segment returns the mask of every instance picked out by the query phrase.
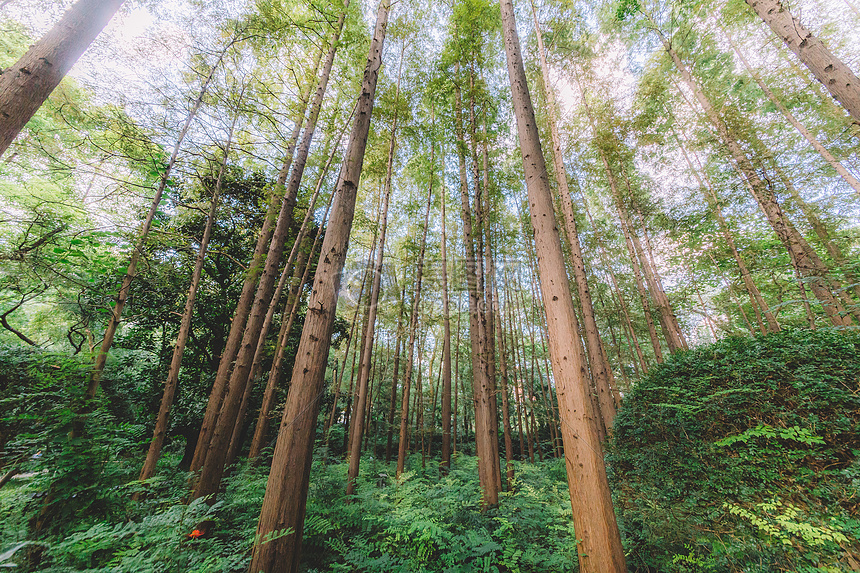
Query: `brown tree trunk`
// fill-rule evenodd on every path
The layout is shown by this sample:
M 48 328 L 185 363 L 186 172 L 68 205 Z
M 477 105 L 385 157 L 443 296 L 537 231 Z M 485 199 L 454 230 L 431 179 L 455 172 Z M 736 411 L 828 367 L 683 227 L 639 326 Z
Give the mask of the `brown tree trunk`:
M 412 303 L 409 327 L 409 339 L 407 347 L 407 359 L 401 397 L 401 411 L 397 467 L 395 476 L 399 477 L 404 472 L 408 443 L 407 435 L 408 429 L 409 399 L 414 360 L 414 354 L 419 317 L 419 312 L 422 290 L 424 263 L 431 205 L 433 181 L 431 177 L 427 198 L 422 231 L 422 237 L 416 267 L 415 292 Z
M 584 573 L 620 573 L 626 571 L 625 559 L 611 498 L 600 442 L 588 392 L 588 385 L 572 297 L 566 273 L 544 159 L 521 56 L 514 12 L 511 0 L 500 0 L 506 53 L 514 108 L 526 179 L 532 226 L 534 230 L 542 293 L 546 306 L 551 359 L 558 395 L 568 478 L 579 557 L 579 570 Z
M 688 348 L 684 335 L 664 288 L 656 263 L 646 223 L 643 214 L 636 208 L 645 244 L 644 251 L 639 244 L 638 236 L 634 234 L 635 240 L 642 256 L 642 260 L 649 282 L 653 297 L 657 303 L 661 318 L 661 324 L 666 332 L 666 336 L 673 353 Z
M 497 415 L 492 410 L 489 390 L 490 382 L 487 375 L 486 356 L 484 345 L 486 338 L 482 329 L 483 305 L 482 289 L 479 284 L 478 263 L 472 226 L 472 218 L 465 164 L 465 143 L 462 116 L 462 107 L 459 87 L 455 82 L 455 129 L 459 144 L 458 149 L 459 168 L 461 192 L 461 214 L 466 255 L 465 260 L 465 270 L 469 300 L 470 334 L 472 362 L 472 371 L 475 412 L 475 434 L 479 479 L 483 493 L 482 502 L 484 507 L 491 507 L 498 504 L 498 492 L 500 485 L 496 478 L 498 473 L 497 436 L 493 435 L 491 418 Z
M 441 222 L 441 237 L 440 242 L 443 338 L 442 363 L 442 389 L 441 402 L 442 436 L 440 470 L 446 475 L 450 467 L 451 459 L 452 402 L 451 343 L 447 266 L 446 202 L 447 189 L 443 184 L 440 192 Z M 456 417 L 453 428 L 456 433 Z
M 647 363 L 634 328 L 627 304 L 625 300 L 610 262 L 610 257 L 607 253 L 601 236 L 589 209 L 587 200 L 583 197 L 583 206 L 590 225 L 595 236 L 602 265 L 603 265 L 610 277 L 614 295 L 618 300 L 624 319 L 626 325 L 638 358 L 639 364 L 643 373 L 648 373 L 648 368 Z
M 494 264 L 490 268 L 490 277 L 494 289 L 493 300 L 496 330 L 498 338 L 499 361 L 502 402 L 502 411 L 503 433 L 505 448 L 506 472 L 506 489 L 510 492 L 514 476 L 512 430 L 510 420 L 510 410 L 508 388 L 508 372 L 507 349 L 505 341 L 505 331 L 500 310 L 500 303 L 496 280 Z
M 358 389 L 355 410 L 358 414 L 354 418 L 350 433 L 348 457 L 348 469 L 346 495 L 350 496 L 355 494 L 361 451 L 361 439 L 364 428 L 363 414 L 366 409 L 371 361 L 375 337 L 375 330 L 381 284 L 387 226 L 387 221 L 396 146 L 396 134 L 398 123 L 397 105 L 399 101 L 401 72 L 406 43 L 404 41 L 400 56 L 400 66 L 397 77 L 394 101 L 395 110 L 390 131 L 387 164 L 379 226 L 379 237 L 375 263 L 373 268 L 368 317 L 363 338 L 362 359 L 359 368 Z M 433 162 L 431 146 L 431 164 Z
M 67 10 L 59 21 L 14 64 L 0 73 L 0 157 L 11 143 L 117 11 L 124 0 L 79 0 Z
M 365 152 L 390 5 L 389 0 L 382 0 L 379 6 L 374 35 L 370 48 L 354 125 L 337 187 L 337 195 L 333 205 L 331 221 L 327 228 L 293 372 L 290 390 L 285 407 L 257 530 L 257 543 L 253 550 L 250 571 L 272 573 L 294 573 L 298 571 L 313 445 L 313 433 L 318 411 L 318 399 L 323 383 L 335 314 L 341 273 L 344 265 L 355 208 L 356 195 Z
M 209 72 L 182 126 L 172 152 L 159 182 L 151 205 L 138 235 L 137 243 L 133 250 L 114 305 L 105 332 L 87 388 L 87 401 L 95 397 L 113 340 L 120 322 L 131 284 L 137 272 L 137 263 L 150 229 L 174 165 L 179 154 L 179 150 L 191 124 L 199 109 L 213 76 L 225 53 L 226 48 L 221 53 L 218 60 Z
M 852 324 L 851 318 L 845 314 L 845 309 L 830 290 L 824 278 L 828 270 L 803 237 L 785 216 L 770 186 L 762 181 L 746 153 L 730 131 L 669 41 L 662 34 L 660 38 L 686 84 L 694 94 L 720 139 L 729 151 L 734 165 L 742 175 L 751 193 L 764 213 L 775 233 L 788 252 L 795 268 L 802 279 L 807 280 L 815 296 L 820 302 L 834 326 L 847 326 Z
M 206 254 L 217 210 L 218 202 L 225 172 L 234 129 L 239 114 L 234 117 L 224 149 L 224 157 L 220 167 L 212 197 L 206 224 L 198 252 L 175 346 L 151 442 L 139 478 L 140 482 L 146 480 L 154 475 L 166 433 L 171 409 L 178 384 L 178 377 L 184 351 L 190 332 L 195 300 L 201 277 Z
M 295 268 L 295 275 L 282 319 L 281 328 L 277 338 L 275 351 L 249 452 L 249 459 L 254 459 L 258 457 L 263 446 L 268 430 L 271 411 L 273 407 L 276 389 L 281 377 L 286 342 L 296 318 L 301 300 L 301 288 L 307 283 L 311 266 L 325 223 L 320 225 L 309 254 L 297 253 L 304 240 L 308 225 L 313 213 L 318 195 L 336 151 L 336 145 L 322 170 L 306 214 L 289 257 L 285 264 L 284 273 L 297 255 L 300 259 Z M 269 325 L 264 323 L 251 372 L 236 427 L 241 425 L 250 389 L 262 362 L 262 347 Z M 281 284 L 272 299 L 269 313 L 273 312 L 279 297 Z M 323 222 L 327 221 L 328 214 L 334 197 L 331 195 L 322 218 Z M 238 451 L 235 446 L 236 430 L 229 450 L 235 455 Z M 266 322 L 271 323 L 271 315 L 267 315 Z M 232 459 L 228 453 L 228 461 Z M 300 279 L 297 273 L 302 273 Z
M 334 424 L 337 411 L 337 405 L 342 383 L 343 377 L 349 357 L 350 348 L 353 340 L 358 322 L 358 317 L 361 307 L 360 302 L 362 299 L 365 287 L 367 282 L 368 274 L 364 272 L 358 296 L 356 299 L 357 303 L 353 315 L 346 347 L 344 351 L 343 358 L 340 371 L 337 375 L 335 395 L 333 402 L 332 410 L 325 428 L 325 443 L 328 447 L 329 429 Z M 353 362 L 353 371 L 354 369 L 354 360 Z M 331 195 L 333 200 L 334 194 Z
M 401 356 L 401 345 L 403 341 L 403 334 L 402 330 L 405 307 L 405 279 L 404 285 L 401 291 L 399 306 L 398 320 L 395 334 L 396 338 L 394 359 L 393 374 L 391 384 L 391 388 L 389 409 L 387 420 L 386 463 L 390 463 L 393 443 L 394 424 L 394 420 L 396 408 L 396 400 L 398 385 Z
M 270 195 L 266 215 L 259 233 L 253 256 L 246 272 L 241 293 L 231 321 L 230 328 L 221 356 L 202 422 L 190 468 L 192 472 L 199 472 L 210 449 L 210 444 L 235 359 L 237 355 L 247 319 L 254 299 L 255 289 L 273 231 L 278 205 L 282 200 L 278 190 L 282 189 L 287 178 L 292 164 L 294 151 L 300 135 L 310 97 L 312 83 L 308 83 L 297 114 L 293 130 L 288 141 L 284 162 L 281 167 L 275 187 Z M 316 60 L 313 77 L 315 77 L 322 51 Z
M 779 0 L 746 0 L 747 3 L 798 58 L 828 90 L 835 99 L 840 102 L 853 118 L 855 123 L 860 123 L 860 79 L 815 36 L 800 23 L 782 4 Z
M 345 0 L 344 7 L 337 23 L 308 117 L 303 137 L 294 161 L 284 198 L 260 278 L 253 304 L 219 412 L 217 423 L 212 435 L 210 450 L 203 463 L 198 483 L 194 491 L 195 498 L 211 495 L 218 491 L 223 473 L 225 459 L 245 390 L 252 365 L 259 335 L 273 292 L 275 278 L 279 275 L 278 270 L 289 229 L 292 223 L 292 215 L 329 78 L 344 22 L 349 0 Z
M 525 384 L 524 380 L 526 373 L 523 326 L 519 319 L 519 311 L 516 304 L 516 297 L 511 295 L 509 286 L 511 282 L 510 278 L 506 283 L 506 306 L 509 310 L 509 321 L 511 325 L 511 344 L 515 364 L 516 376 L 514 383 L 515 400 L 517 405 L 518 427 L 520 446 L 520 459 L 524 460 L 526 451 L 523 434 L 524 430 L 522 418 L 526 417 L 525 431 L 527 432 L 526 440 L 528 447 L 529 462 L 534 463 L 534 452 L 532 440 L 532 434 L 528 427 L 529 421 L 528 414 L 525 410 Z M 520 333 L 518 342 L 516 333 Z
M 601 414 L 607 430 L 611 430 L 616 411 L 615 401 L 613 397 L 615 382 L 612 370 L 605 353 L 596 321 L 581 248 L 572 201 L 562 154 L 561 139 L 557 124 L 555 95 L 550 86 L 549 68 L 546 58 L 542 35 L 533 1 L 531 7 L 536 33 L 543 83 L 543 88 L 547 101 L 550 131 L 552 140 L 552 156 L 558 195 L 562 209 L 564 228 L 570 255 L 570 261 L 582 311 L 586 344 Z
M 817 215 L 814 208 L 803 199 L 790 179 L 782 170 L 773 158 L 771 164 L 794 202 L 799 208 L 828 254 L 833 261 L 842 271 L 856 297 L 860 300 L 860 280 L 851 270 L 851 264 L 841 248 L 834 242 L 826 225 Z M 847 311 L 860 321 L 860 309 L 838 282 L 831 277 L 831 285 L 842 301 Z

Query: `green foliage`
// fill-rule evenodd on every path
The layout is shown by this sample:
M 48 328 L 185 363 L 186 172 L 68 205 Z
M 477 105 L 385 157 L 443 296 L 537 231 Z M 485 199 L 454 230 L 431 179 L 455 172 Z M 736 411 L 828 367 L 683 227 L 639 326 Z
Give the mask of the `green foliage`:
M 370 458 L 363 459 L 357 497 L 353 503 L 343 495 L 345 464 L 328 465 L 315 464 L 312 476 L 304 541 L 304 554 L 310 565 L 320 571 L 345 571 L 483 572 L 574 571 L 576 556 L 569 497 L 562 462 L 554 460 L 535 465 L 518 465 L 513 491 L 504 493 L 499 507 L 482 513 L 475 458 L 459 456 L 448 476 L 440 476 L 436 471 L 420 470 L 420 459 L 410 459 L 413 467 L 396 482 L 387 476 L 389 468 Z
M 610 476 L 618 491 L 617 502 L 632 557 L 631 569 L 643 571 L 742 571 L 823 570 L 840 566 L 847 552 L 858 546 L 855 496 L 860 398 L 856 389 L 860 374 L 860 338 L 830 331 L 786 331 L 764 337 L 730 339 L 673 356 L 643 379 L 626 398 L 616 422 L 614 439 L 609 449 Z

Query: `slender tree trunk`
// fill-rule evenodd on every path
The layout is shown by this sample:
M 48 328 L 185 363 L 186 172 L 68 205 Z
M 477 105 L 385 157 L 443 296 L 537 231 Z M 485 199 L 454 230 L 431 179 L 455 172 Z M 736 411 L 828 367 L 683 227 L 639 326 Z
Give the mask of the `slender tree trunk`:
M 803 237 L 785 216 L 771 188 L 760 178 L 748 156 L 728 128 L 669 41 L 662 34 L 660 38 L 687 86 L 692 91 L 721 140 L 732 156 L 733 164 L 742 175 L 751 193 L 758 203 L 776 234 L 787 250 L 799 275 L 808 281 L 813 292 L 822 305 L 834 326 L 852 325 L 851 317 L 845 315 L 845 310 L 830 290 L 824 279 L 828 270 Z
M 860 181 L 849 172 L 789 110 L 775 94 L 750 64 L 743 53 L 733 40 L 726 30 L 720 27 L 724 37 L 726 38 L 747 71 L 756 82 L 768 98 L 787 120 L 837 173 L 847 183 L 860 195 Z
M 828 90 L 835 99 L 840 102 L 853 118 L 855 123 L 860 123 L 860 79 L 815 36 L 800 23 L 782 4 L 779 0 L 746 0 L 747 3 L 798 58 Z
M 525 447 L 523 435 L 524 428 L 522 418 L 526 416 L 526 425 L 525 429 L 527 433 L 526 439 L 528 447 L 529 462 L 534 463 L 534 453 L 532 439 L 532 434 L 528 427 L 529 422 L 528 414 L 525 410 L 525 384 L 524 379 L 526 375 L 523 326 L 519 318 L 519 312 L 516 306 L 516 297 L 511 295 L 509 287 L 510 279 L 506 282 L 506 298 L 509 311 L 509 321 L 511 325 L 511 345 L 517 374 L 514 383 L 514 390 L 517 407 L 518 425 L 520 448 L 520 460 L 525 458 Z M 519 343 L 516 336 L 517 332 L 521 333 Z
M 142 225 L 124 277 L 121 284 L 90 378 L 85 399 L 90 400 L 95 397 L 112 343 L 122 315 L 132 281 L 136 275 L 137 264 L 168 181 L 178 156 L 181 145 L 210 85 L 212 78 L 226 51 L 226 46 L 207 76 L 186 118 L 173 149 L 172 153 L 158 186 L 149 211 Z M 81 5 L 93 5 L 94 1 L 80 0 L 70 11 Z M 76 424 L 72 434 L 79 434 L 83 428 Z M 0 74 L 0 86 L 2 86 L 4 78 L 11 73 L 7 71 L 6 74 Z M 117 6 L 112 9 L 114 13 L 122 2 L 111 1 Z M 85 14 L 73 16 L 77 18 L 93 16 Z M 4 90 L 0 87 L 0 99 Z M 0 144 L 0 155 L 4 148 Z M 104 22 L 95 33 L 104 26 Z M 0 107 L 0 114 L 4 113 Z M 110 19 L 109 15 L 105 21 Z
M 124 0 L 79 0 L 67 10 L 59 21 L 14 64 L 0 73 L 0 157 L 15 138 L 114 15 L 122 4 Z
M 841 249 L 832 239 L 826 225 L 818 216 L 812 206 L 803 199 L 790 179 L 773 159 L 771 164 L 794 202 L 799 208 L 828 254 L 835 264 L 841 268 L 843 274 L 848 281 L 856 297 L 860 300 L 860 280 L 851 269 L 851 263 Z M 831 279 L 831 284 L 848 311 L 860 321 L 860 310 L 857 305 L 837 281 Z
M 396 338 L 392 381 L 389 410 L 387 420 L 386 464 L 390 463 L 393 443 L 394 424 L 394 420 L 396 408 L 396 398 L 398 386 L 400 362 L 401 358 L 401 345 L 403 341 L 403 320 L 405 308 L 405 276 L 404 278 L 404 285 L 400 293 L 398 320 L 395 334 Z
M 218 417 L 218 421 L 212 436 L 210 450 L 201 468 L 200 478 L 194 491 L 195 498 L 217 493 L 223 473 L 225 457 L 241 403 L 241 398 L 248 380 L 262 324 L 272 297 L 275 280 L 290 226 L 298 192 L 333 64 L 349 1 L 345 0 L 331 43 L 308 117 L 304 133 L 292 169 L 289 181 L 260 279 L 254 301 Z
M 643 373 L 648 373 L 648 368 L 647 363 L 634 328 L 627 304 L 624 298 L 615 274 L 610 263 L 611 259 L 607 253 L 601 236 L 589 209 L 587 200 L 583 197 L 582 203 L 592 231 L 595 235 L 601 262 L 609 275 L 613 289 L 613 293 L 617 298 L 628 330 Z
M 446 202 L 447 189 L 443 184 L 440 191 L 441 223 L 441 238 L 440 242 L 443 334 L 442 367 L 442 389 L 441 404 L 442 434 L 441 457 L 440 468 L 443 474 L 447 474 L 451 461 L 451 439 L 452 421 L 451 402 L 452 384 L 451 361 L 451 341 L 447 265 Z M 456 418 L 455 416 L 454 431 L 456 437 Z
M 350 446 L 348 454 L 347 497 L 355 494 L 361 451 L 361 439 L 364 428 L 364 420 L 362 415 L 366 407 L 371 360 L 375 336 L 376 319 L 378 310 L 387 226 L 387 221 L 396 146 L 396 135 L 398 124 L 397 105 L 399 101 L 400 86 L 403 58 L 406 46 L 404 41 L 400 55 L 400 66 L 397 77 L 394 102 L 395 112 L 393 117 L 389 141 L 386 176 L 384 186 L 379 228 L 379 239 L 375 263 L 372 273 L 369 310 L 363 341 L 362 359 L 359 367 L 358 394 L 355 410 L 360 415 L 356 415 L 350 431 Z
M 254 547 L 250 570 L 271 573 L 294 573 L 298 571 L 313 445 L 313 433 L 318 411 L 318 398 L 323 383 L 335 314 L 341 272 L 344 264 L 355 208 L 356 195 L 363 162 L 391 0 L 382 0 L 379 6 L 373 40 L 371 44 L 354 126 L 338 183 L 331 221 L 327 229 L 316 274 L 291 382 L 257 530 L 258 544 Z M 285 529 L 290 534 L 279 536 Z
M 238 113 L 234 118 L 225 146 L 223 160 L 220 167 L 212 197 L 206 224 L 198 252 L 175 346 L 152 438 L 139 480 L 143 481 L 153 477 L 160 455 L 167 429 L 170 413 L 178 384 L 178 377 L 184 351 L 190 333 L 195 300 L 212 231 L 232 140 L 233 133 L 238 117 Z
M 432 199 L 433 178 L 431 177 L 428 191 L 420 246 L 416 268 L 415 289 L 412 305 L 409 328 L 409 339 L 407 347 L 407 359 L 402 389 L 400 426 L 398 456 L 396 474 L 397 478 L 404 472 L 408 443 L 408 433 L 409 395 L 413 370 L 414 354 L 419 317 L 419 312 L 422 290 L 424 263 L 429 222 L 429 218 Z
M 555 95 L 550 85 L 549 67 L 546 58 L 542 35 L 533 1 L 531 5 L 533 19 L 535 24 L 543 83 L 543 88 L 547 101 L 550 131 L 552 140 L 552 156 L 558 195 L 562 209 L 564 228 L 570 255 L 570 261 L 582 311 L 586 344 L 601 414 L 607 429 L 610 430 L 616 413 L 615 401 L 613 397 L 615 383 L 611 366 L 606 358 L 596 321 L 581 248 L 572 201 L 562 154 L 561 138 L 557 124 Z
M 673 352 L 687 349 L 688 345 L 678 322 L 676 315 L 665 291 L 656 263 L 646 223 L 641 211 L 637 208 L 639 219 L 646 248 L 642 250 L 640 245 L 637 245 L 643 258 L 643 265 L 646 269 L 646 277 L 649 277 L 649 282 L 653 297 L 657 302 L 663 328 L 667 333 L 667 337 Z M 638 237 L 634 240 L 638 243 Z
M 506 346 L 502 315 L 500 311 L 500 303 L 495 273 L 494 264 L 490 269 L 490 275 L 494 290 L 493 297 L 496 330 L 498 339 L 501 390 L 502 398 L 502 411 L 503 433 L 505 448 L 506 472 L 506 489 L 510 492 L 514 476 L 512 430 L 510 420 L 510 412 L 508 388 L 508 380 L 509 376 Z
M 309 254 L 303 263 L 301 254 L 297 254 L 298 248 L 305 236 L 309 222 L 312 217 L 318 195 L 336 151 L 335 147 L 321 173 L 305 217 L 285 267 L 284 272 L 294 257 L 299 256 L 299 262 L 296 266 L 296 272 L 302 272 L 302 276 L 289 295 L 277 340 L 275 351 L 249 452 L 249 459 L 254 459 L 258 457 L 263 446 L 268 430 L 271 411 L 274 405 L 275 391 L 280 380 L 287 339 L 297 316 L 301 297 L 301 289 L 307 282 L 310 269 L 334 196 L 330 196 L 320 225 Z M 254 370 L 259 368 L 262 358 L 256 355 L 248 387 L 250 387 L 256 377 Z M 256 353 L 261 354 L 263 341 L 268 328 L 265 324 Z M 244 407 L 247 401 L 248 389 L 247 387 L 243 401 L 243 407 L 238 420 L 237 427 L 244 416 Z M 279 296 L 277 292 L 273 298 L 270 312 L 277 303 Z M 267 321 L 271 322 L 271 317 L 267 316 Z M 298 270 L 303 266 L 303 271 Z M 288 315 L 287 321 L 283 320 Z
M 235 308 L 228 335 L 220 360 L 201 426 L 190 468 L 192 472 L 197 472 L 201 469 L 210 450 L 210 444 L 233 366 L 243 335 L 245 326 L 254 298 L 256 286 L 274 228 L 275 219 L 279 204 L 283 199 L 279 191 L 287 180 L 310 98 L 312 83 L 308 83 L 297 114 L 295 123 L 287 145 L 284 162 L 281 167 L 275 187 L 270 195 L 266 215 L 259 233 L 253 256 L 246 272 L 241 293 Z M 313 77 L 315 77 L 322 52 L 320 51 L 314 67 Z
M 469 300 L 470 334 L 472 361 L 472 373 L 475 410 L 475 436 L 479 478 L 483 494 L 482 503 L 485 508 L 497 505 L 499 484 L 496 479 L 498 469 L 494 470 L 493 465 L 498 466 L 497 443 L 497 436 L 493 435 L 491 418 L 497 415 L 491 409 L 489 386 L 490 382 L 487 375 L 484 331 L 482 329 L 482 290 L 479 286 L 478 266 L 472 224 L 472 216 L 469 197 L 465 163 L 465 145 L 462 115 L 462 108 L 459 85 L 455 84 L 455 129 L 459 143 L 458 152 L 461 192 L 461 212 L 465 250 L 465 270 Z
M 457 452 L 457 429 L 459 406 L 459 401 L 458 399 L 459 393 L 460 372 L 459 367 L 460 345 L 459 340 L 461 335 L 460 322 L 461 315 L 460 302 L 460 298 L 458 294 L 457 301 L 457 324 L 456 329 L 457 341 L 455 350 L 454 365 L 454 373 L 453 388 L 454 400 L 451 429 L 452 439 L 452 445 L 453 455 L 456 456 Z
M 584 573 L 620 573 L 626 571 L 625 559 L 611 498 L 600 442 L 588 392 L 588 385 L 572 297 L 566 273 L 544 159 L 521 56 L 512 0 L 500 0 L 506 53 L 514 108 L 526 179 L 532 226 L 534 230 L 542 293 L 546 305 L 550 350 L 560 409 L 568 478 L 579 557 L 579 570 Z
M 739 269 L 741 277 L 750 299 L 750 304 L 754 311 L 760 331 L 763 335 L 769 332 L 778 332 L 780 327 L 763 298 L 753 279 L 743 258 L 740 254 L 736 246 L 733 235 L 723 215 L 721 207 L 711 182 L 696 156 L 697 169 L 693 164 L 684 144 L 673 128 L 673 133 L 686 160 L 698 183 L 706 192 L 706 199 L 712 212 L 716 218 L 725 241 L 728 246 Z M 762 313 L 767 321 L 767 329 L 762 321 Z
M 336 381 L 336 388 L 332 411 L 330 415 L 325 434 L 326 446 L 328 445 L 328 440 L 329 436 L 328 431 L 335 421 L 337 410 L 337 404 L 341 389 L 343 376 L 346 369 L 346 365 L 348 361 L 351 344 L 353 340 L 358 322 L 358 316 L 362 305 L 357 303 L 354 311 L 346 347 L 344 351 L 342 365 Z M 361 302 L 368 277 L 367 272 L 362 276 L 362 281 L 357 300 Z

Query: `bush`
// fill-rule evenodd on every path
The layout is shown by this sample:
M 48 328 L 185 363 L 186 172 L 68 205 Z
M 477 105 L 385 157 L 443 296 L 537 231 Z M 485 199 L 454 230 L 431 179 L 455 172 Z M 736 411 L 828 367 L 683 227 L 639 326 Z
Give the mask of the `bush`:
M 631 571 L 837 571 L 849 564 L 851 550 L 860 547 L 857 492 L 860 408 L 860 337 L 832 332 L 795 330 L 753 338 L 731 338 L 674 356 L 653 370 L 626 398 L 615 422 L 614 439 L 608 450 L 610 473 L 627 542 Z

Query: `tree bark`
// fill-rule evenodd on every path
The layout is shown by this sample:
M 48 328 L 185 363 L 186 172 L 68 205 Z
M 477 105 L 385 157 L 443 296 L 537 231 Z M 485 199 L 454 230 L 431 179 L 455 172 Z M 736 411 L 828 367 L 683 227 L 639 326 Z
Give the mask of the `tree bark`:
M 396 408 L 396 402 L 401 356 L 401 347 L 403 340 L 403 319 L 405 308 L 405 279 L 404 284 L 400 294 L 398 320 L 395 334 L 396 338 L 392 382 L 389 409 L 387 420 L 386 463 L 390 463 L 393 443 L 394 420 Z
M 451 459 L 452 402 L 451 340 L 447 264 L 446 201 L 447 189 L 443 184 L 440 191 L 441 225 L 441 237 L 440 242 L 443 336 L 442 365 L 442 392 L 441 399 L 442 439 L 440 468 L 443 474 L 447 474 L 450 467 Z M 456 429 L 456 420 L 454 425 Z
M 218 206 L 218 202 L 222 186 L 232 140 L 233 133 L 238 117 L 238 113 L 233 120 L 225 146 L 224 153 L 211 200 L 206 224 L 196 259 L 177 338 L 153 434 L 145 461 L 139 477 L 139 481 L 145 481 L 154 475 L 168 426 L 169 417 L 178 384 L 179 372 L 185 348 L 190 333 L 195 300 Z
M 301 143 L 298 149 L 272 238 L 252 306 L 218 416 L 218 420 L 211 439 L 210 450 L 203 463 L 198 483 L 194 491 L 195 498 L 217 493 L 223 475 L 225 459 L 244 393 L 252 366 L 258 338 L 271 298 L 289 229 L 292 224 L 293 211 L 325 94 L 344 22 L 349 0 L 345 0 L 318 83 Z
M 398 454 L 396 476 L 399 477 L 404 472 L 408 443 L 408 429 L 409 397 L 411 386 L 411 380 L 413 372 L 414 354 L 419 316 L 419 310 L 422 292 L 424 265 L 432 195 L 433 181 L 431 177 L 427 198 L 420 246 L 416 268 L 415 289 L 409 326 L 409 340 L 407 346 L 407 359 L 403 383 L 401 401 L 401 411 Z
M 774 231 L 788 252 L 795 268 L 802 279 L 808 280 L 813 293 L 823 306 L 825 312 L 835 326 L 848 326 L 852 324 L 851 318 L 845 314 L 845 309 L 830 290 L 824 278 L 827 273 L 826 267 L 804 238 L 784 215 L 771 187 L 760 178 L 748 156 L 728 128 L 669 41 L 661 34 L 660 39 L 686 84 L 695 95 L 705 114 L 715 129 L 719 138 L 728 150 L 735 166 L 741 174 L 751 193 L 756 200 Z
M 331 219 L 326 232 L 291 381 L 262 507 L 250 568 L 252 572 L 281 573 L 294 573 L 298 571 L 313 445 L 313 434 L 319 406 L 318 399 L 323 384 L 340 282 L 354 216 L 356 196 L 364 158 L 391 0 L 382 0 L 379 5 L 374 35 L 371 43 L 354 125 L 338 183 Z
M 520 51 L 512 0 L 500 0 L 506 53 L 514 108 L 525 173 L 532 226 L 534 230 L 542 294 L 546 305 L 550 351 L 558 395 L 574 526 L 578 540 L 579 570 L 584 573 L 620 573 L 626 571 L 625 559 L 611 498 L 600 442 L 588 392 L 588 385 L 572 297 L 565 269 L 546 168 Z
M 479 283 L 478 262 L 475 245 L 472 223 L 472 212 L 470 204 L 465 159 L 466 148 L 462 116 L 462 106 L 459 85 L 455 83 L 455 129 L 458 142 L 458 153 L 461 196 L 461 215 L 463 226 L 465 253 L 465 270 L 469 302 L 470 333 L 473 388 L 475 411 L 475 436 L 479 478 L 483 494 L 482 501 L 484 508 L 498 505 L 498 492 L 500 485 L 496 478 L 498 471 L 493 469 L 493 465 L 498 466 L 497 436 L 492 434 L 492 426 L 491 417 L 497 415 L 492 411 L 489 392 L 490 382 L 487 374 L 486 357 L 484 346 L 486 338 L 482 329 L 483 306 L 482 287 Z
M 557 123 L 555 94 L 550 85 L 549 68 L 546 58 L 542 35 L 533 1 L 531 5 L 536 31 L 543 83 L 543 90 L 546 97 L 549 114 L 549 123 L 552 142 L 552 156 L 558 195 L 562 209 L 564 228 L 570 255 L 570 260 L 583 317 L 586 344 L 601 415 L 607 430 L 610 432 L 616 412 L 615 400 L 613 396 L 615 382 L 612 370 L 603 347 L 595 317 L 572 201 L 562 154 L 561 138 Z
M 860 79 L 815 36 L 800 23 L 782 4 L 779 0 L 744 0 L 814 75 L 816 79 L 824 85 L 835 99 L 849 112 L 855 123 L 860 123 Z
M 202 422 L 190 468 L 191 472 L 197 472 L 201 469 L 210 450 L 210 444 L 231 373 L 254 297 L 258 279 L 272 234 L 279 203 L 285 200 L 279 193 L 287 179 L 310 99 L 312 82 L 309 82 L 303 95 L 292 132 L 288 141 L 285 156 L 275 186 L 270 195 L 266 213 L 249 266 L 245 274 L 243 285 L 230 325 L 230 329 L 221 356 Z M 314 78 L 323 52 L 319 51 L 315 64 L 313 76 Z
M 57 23 L 14 64 L 0 73 L 0 157 L 15 138 L 118 10 L 125 0 L 79 0 L 68 9 Z
M 350 496 L 355 494 L 361 451 L 361 440 L 364 427 L 364 412 L 367 404 L 368 386 L 375 335 L 375 327 L 378 310 L 387 226 L 387 221 L 396 146 L 396 135 L 398 124 L 398 108 L 403 58 L 406 46 L 404 41 L 400 56 L 400 64 L 396 84 L 394 100 L 395 111 L 393 117 L 389 140 L 387 164 L 379 226 L 380 230 L 375 263 L 373 268 L 368 315 L 363 338 L 363 347 L 359 369 L 358 388 L 354 419 L 350 431 L 346 495 Z

